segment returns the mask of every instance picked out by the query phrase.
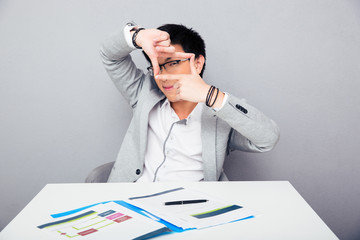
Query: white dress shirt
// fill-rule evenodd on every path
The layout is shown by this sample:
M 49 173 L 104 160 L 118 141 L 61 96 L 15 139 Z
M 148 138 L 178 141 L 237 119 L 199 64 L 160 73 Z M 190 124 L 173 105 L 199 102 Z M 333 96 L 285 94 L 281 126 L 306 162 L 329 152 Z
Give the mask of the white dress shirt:
M 154 106 L 149 115 L 148 136 L 147 147 L 145 155 L 145 164 L 142 176 L 138 180 L 138 182 L 159 181 L 201 181 L 204 177 L 203 173 L 202 152 L 201 129 L 201 114 L 204 103 L 199 103 L 185 120 L 180 120 L 167 98 Z

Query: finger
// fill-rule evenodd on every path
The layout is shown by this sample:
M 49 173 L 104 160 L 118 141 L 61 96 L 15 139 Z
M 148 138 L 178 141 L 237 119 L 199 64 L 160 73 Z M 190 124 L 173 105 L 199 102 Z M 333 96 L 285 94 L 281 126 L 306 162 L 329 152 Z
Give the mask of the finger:
M 179 101 L 183 99 L 181 99 L 180 91 L 178 92 L 176 92 L 175 101 Z
M 186 53 L 180 52 L 158 52 L 157 50 L 157 52 L 160 58 L 161 57 L 170 57 L 174 59 L 178 59 L 189 58 L 191 57 L 191 55 Z
M 166 41 L 154 42 L 153 43 L 153 44 L 156 48 L 156 46 L 160 46 L 169 47 L 171 43 L 170 40 L 164 40 Z
M 160 57 L 165 57 L 180 58 L 180 59 L 183 58 L 191 58 L 192 54 L 181 52 L 164 52 L 156 51 Z
M 172 74 L 166 75 L 160 74 L 162 75 L 158 75 L 157 74 L 156 79 L 164 81 L 165 80 L 177 80 L 181 79 L 182 75 L 180 74 Z
M 191 73 L 194 74 L 198 74 L 195 63 L 195 55 L 193 54 L 190 59 L 190 63 Z
M 173 57 L 180 58 L 192 58 L 190 57 L 194 54 L 190 53 L 178 52 L 174 52 Z
M 168 47 L 164 47 L 158 46 L 155 48 L 157 52 L 162 53 L 175 53 L 175 48 L 172 46 Z
M 177 88 L 177 91 L 180 91 L 180 86 L 179 82 L 176 82 L 173 86 L 176 90 Z
M 157 76 L 159 74 L 160 70 L 160 68 L 158 62 L 157 57 L 153 58 L 151 58 L 152 67 L 153 67 L 154 76 Z
M 159 42 L 169 40 L 170 38 L 169 34 L 166 32 L 161 32 L 157 37 L 152 40 L 155 42 Z

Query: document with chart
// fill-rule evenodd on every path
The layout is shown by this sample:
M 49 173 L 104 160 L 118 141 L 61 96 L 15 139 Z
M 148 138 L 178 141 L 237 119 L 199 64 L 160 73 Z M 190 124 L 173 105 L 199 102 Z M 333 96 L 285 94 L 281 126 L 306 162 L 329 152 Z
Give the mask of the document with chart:
M 118 204 L 114 202 L 105 202 L 85 209 L 81 211 L 74 210 L 72 214 L 65 213 L 63 217 L 57 218 L 53 221 L 37 226 L 40 230 L 45 231 L 53 235 L 55 239 L 113 239 L 115 235 L 120 239 L 143 239 L 140 237 L 150 233 L 158 235 L 158 234 L 169 231 L 164 225 Z
M 218 225 L 253 217 L 255 216 L 255 212 L 239 204 L 228 202 L 215 196 L 211 196 L 197 191 L 180 187 L 153 194 L 141 196 L 130 197 L 127 202 L 149 212 L 157 217 L 174 225 L 175 225 L 181 229 L 199 229 Z
M 255 217 L 255 212 L 246 208 L 240 204 L 226 201 L 215 196 L 211 196 L 194 190 L 178 187 L 159 192 L 130 197 L 124 200 L 117 200 L 98 203 L 73 210 L 61 213 L 51 215 L 52 219 L 45 223 L 37 225 L 38 230 L 54 235 L 57 239 L 112 239 L 115 235 L 119 239 L 134 239 L 138 240 L 151 238 L 160 234 L 165 234 L 205 228 Z

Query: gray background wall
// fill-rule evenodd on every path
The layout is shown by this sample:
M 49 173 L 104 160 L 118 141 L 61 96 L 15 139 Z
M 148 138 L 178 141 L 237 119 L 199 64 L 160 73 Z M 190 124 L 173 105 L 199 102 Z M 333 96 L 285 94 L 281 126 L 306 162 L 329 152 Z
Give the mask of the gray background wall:
M 359 174 L 360 166 L 358 154 L 360 139 L 359 117 L 360 57 L 360 1 L 310 0 L 281 1 L 277 0 L 228 0 L 216 1 L 202 0 L 164 1 L 36 0 L 32 1 L 0 0 L 0 213 L 0 231 L 48 183 L 62 183 L 83 182 L 88 172 L 100 164 L 114 160 L 130 119 L 131 111 L 106 75 L 99 58 L 99 42 L 129 20 L 133 20 L 146 27 L 156 27 L 164 23 L 182 23 L 198 30 L 207 42 L 208 59 L 205 80 L 246 99 L 276 121 L 281 129 L 281 139 L 275 151 L 264 154 L 232 153 L 225 167 L 231 180 L 289 180 L 298 191 L 340 239 L 360 239 Z M 145 69 L 146 63 L 138 51 L 134 56 L 140 67 Z

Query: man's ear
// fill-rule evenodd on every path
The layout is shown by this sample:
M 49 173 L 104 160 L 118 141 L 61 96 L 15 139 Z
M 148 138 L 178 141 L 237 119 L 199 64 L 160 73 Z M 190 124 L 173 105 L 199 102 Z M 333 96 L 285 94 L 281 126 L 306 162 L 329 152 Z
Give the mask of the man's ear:
M 203 55 L 199 55 L 195 60 L 195 66 L 198 74 L 200 74 L 203 68 L 205 61 L 205 59 Z

